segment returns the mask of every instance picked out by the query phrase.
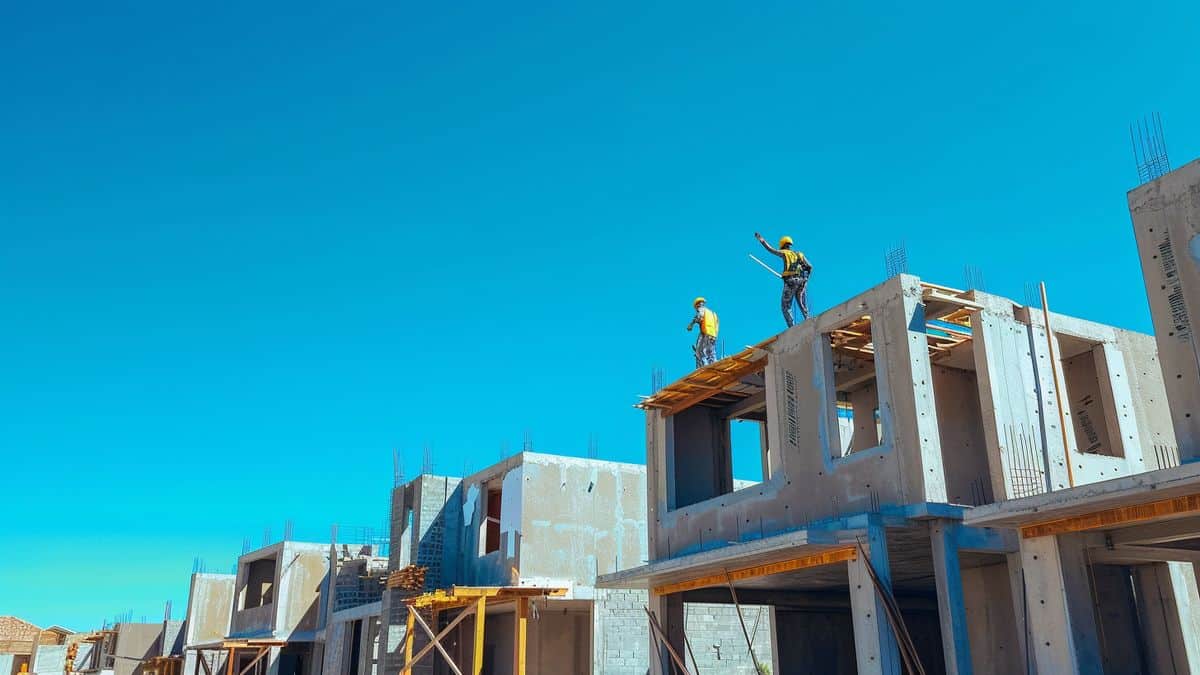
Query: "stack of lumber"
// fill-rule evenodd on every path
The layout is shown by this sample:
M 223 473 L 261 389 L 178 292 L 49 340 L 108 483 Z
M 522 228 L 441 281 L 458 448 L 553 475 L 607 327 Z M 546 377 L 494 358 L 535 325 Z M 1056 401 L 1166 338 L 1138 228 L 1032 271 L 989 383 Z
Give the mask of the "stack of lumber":
M 390 574 L 387 580 L 387 589 L 398 589 L 418 593 L 423 591 L 425 587 L 426 566 L 409 565 Z

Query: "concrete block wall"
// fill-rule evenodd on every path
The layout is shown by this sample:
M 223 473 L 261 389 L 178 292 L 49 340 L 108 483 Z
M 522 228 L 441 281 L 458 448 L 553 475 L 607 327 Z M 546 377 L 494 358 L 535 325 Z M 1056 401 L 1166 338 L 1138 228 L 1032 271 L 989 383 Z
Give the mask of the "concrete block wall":
M 593 606 L 593 675 L 644 675 L 650 668 L 650 638 L 645 608 L 648 603 L 648 593 L 643 590 L 619 590 L 597 589 Z M 684 603 L 686 633 L 695 658 L 695 669 L 691 655 L 684 656 L 690 671 L 702 673 L 720 673 L 724 675 L 758 675 L 750 658 L 735 606 L 722 604 Z M 761 665 L 772 667 L 773 649 L 773 630 L 771 608 L 767 606 L 742 605 L 747 631 L 752 633 L 755 657 Z
M 647 604 L 648 593 L 643 590 L 616 590 L 596 589 L 593 608 L 593 674 L 598 675 L 645 675 L 649 664 L 649 636 L 647 618 L 644 608 Z

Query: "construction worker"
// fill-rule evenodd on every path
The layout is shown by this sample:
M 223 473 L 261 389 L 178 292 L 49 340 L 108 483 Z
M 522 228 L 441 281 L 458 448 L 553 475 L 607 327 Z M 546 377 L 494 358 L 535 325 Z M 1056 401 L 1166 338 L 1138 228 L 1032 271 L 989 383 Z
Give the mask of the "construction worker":
M 757 231 L 754 235 L 766 250 L 782 259 L 784 264 L 782 275 L 783 287 L 781 303 L 783 316 L 788 327 L 794 326 L 794 317 L 792 311 L 793 302 L 797 304 L 804 319 L 808 319 L 808 308 L 806 288 L 813 266 L 802 252 L 792 250 L 793 242 L 791 236 L 783 236 L 779 241 L 779 249 L 771 247 Z
M 696 297 L 693 304 L 696 314 L 686 328 L 690 332 L 694 326 L 700 326 L 700 333 L 693 348 L 697 368 L 716 362 L 716 343 L 719 327 L 719 320 L 716 313 L 706 307 L 706 300 L 702 297 Z

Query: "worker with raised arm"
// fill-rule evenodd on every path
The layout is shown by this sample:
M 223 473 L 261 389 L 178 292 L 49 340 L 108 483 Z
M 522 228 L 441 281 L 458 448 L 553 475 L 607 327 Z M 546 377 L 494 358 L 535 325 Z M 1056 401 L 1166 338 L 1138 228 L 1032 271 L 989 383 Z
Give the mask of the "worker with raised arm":
M 783 270 L 782 275 L 783 287 L 781 303 L 783 316 L 788 327 L 794 326 L 793 303 L 797 304 L 804 319 L 808 319 L 808 308 L 806 287 L 813 267 L 803 253 L 792 249 L 793 241 L 790 236 L 783 236 L 779 241 L 779 248 L 772 248 L 757 231 L 754 235 L 765 249 L 783 260 Z
M 716 362 L 716 341 L 719 328 L 719 321 L 715 312 L 707 308 L 705 297 L 696 297 L 693 304 L 696 313 L 686 329 L 690 332 L 694 326 L 699 326 L 700 331 L 693 349 L 695 356 L 697 368 Z

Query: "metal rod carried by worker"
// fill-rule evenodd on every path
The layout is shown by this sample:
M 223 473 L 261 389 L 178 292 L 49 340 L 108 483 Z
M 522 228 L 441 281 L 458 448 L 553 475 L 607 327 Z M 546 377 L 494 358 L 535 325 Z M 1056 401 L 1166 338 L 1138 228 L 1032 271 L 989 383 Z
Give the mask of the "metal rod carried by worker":
M 719 320 L 715 312 L 706 306 L 706 299 L 702 297 L 696 297 L 693 303 L 696 314 L 686 328 L 690 332 L 694 326 L 700 326 L 700 333 L 693 347 L 697 368 L 716 362 L 716 342 L 719 329 Z
M 803 318 L 808 319 L 807 284 L 813 267 L 803 253 L 792 249 L 793 241 L 790 236 L 783 236 L 779 241 L 779 248 L 771 247 L 759 232 L 753 235 L 765 249 L 783 260 L 783 270 L 781 274 L 783 285 L 781 307 L 784 319 L 789 328 L 795 324 L 792 308 L 793 303 L 797 305 Z

